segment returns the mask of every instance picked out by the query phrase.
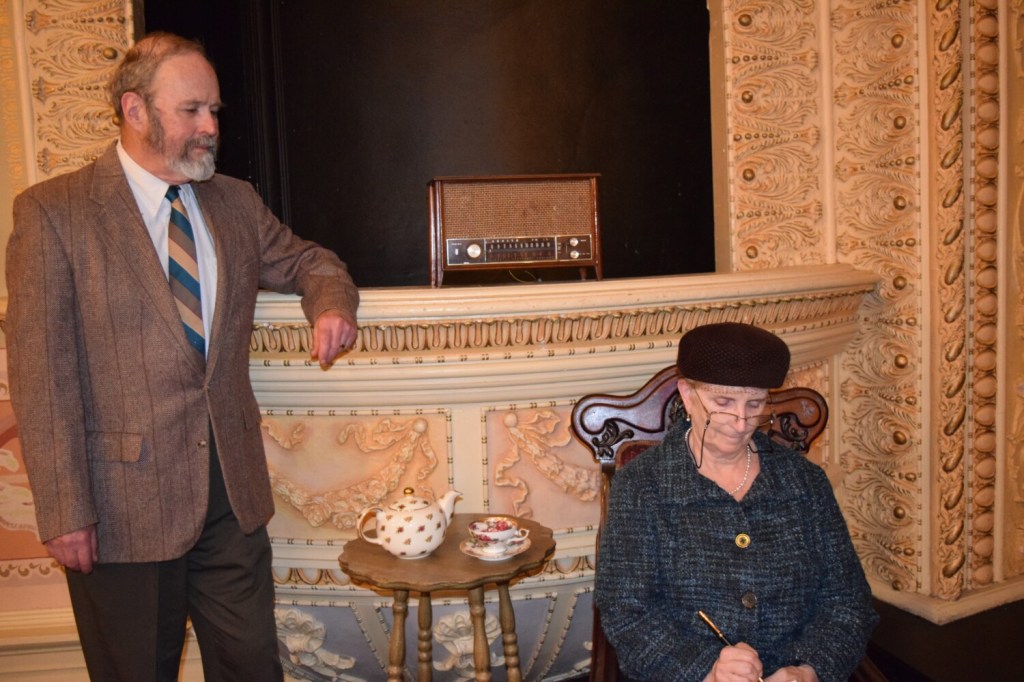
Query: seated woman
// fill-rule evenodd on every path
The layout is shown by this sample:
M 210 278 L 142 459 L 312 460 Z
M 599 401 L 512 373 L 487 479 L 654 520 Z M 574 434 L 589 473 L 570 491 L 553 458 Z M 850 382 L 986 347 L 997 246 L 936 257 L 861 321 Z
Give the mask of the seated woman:
M 614 476 L 600 548 L 595 595 L 605 633 L 616 650 L 622 670 L 632 679 L 666 682 L 670 680 L 732 682 L 743 680 L 845 682 L 863 656 L 877 617 L 872 609 L 870 591 L 829 481 L 821 468 L 756 430 L 772 418 L 768 389 L 781 386 L 789 368 L 790 350 L 778 336 L 748 324 L 724 323 L 698 327 L 683 336 L 678 346 L 679 392 L 690 419 L 673 426 L 662 441 L 625 466 Z M 697 612 L 705 613 L 722 633 L 720 639 Z

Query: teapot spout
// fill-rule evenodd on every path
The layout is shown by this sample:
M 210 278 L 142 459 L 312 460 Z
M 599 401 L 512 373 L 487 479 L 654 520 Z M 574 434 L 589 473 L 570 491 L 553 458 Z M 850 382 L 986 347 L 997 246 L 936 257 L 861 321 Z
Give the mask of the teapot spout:
M 460 492 L 454 490 L 450 490 L 442 496 L 439 501 L 439 505 L 446 517 L 446 521 L 450 523 L 454 512 L 455 501 L 461 496 Z

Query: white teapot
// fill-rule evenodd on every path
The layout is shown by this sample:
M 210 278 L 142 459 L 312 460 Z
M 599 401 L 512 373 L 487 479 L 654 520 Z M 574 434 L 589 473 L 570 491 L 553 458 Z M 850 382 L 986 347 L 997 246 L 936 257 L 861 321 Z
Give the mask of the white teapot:
M 437 503 L 414 495 L 413 488 L 404 488 L 404 497 L 389 505 L 387 509 L 371 507 L 361 511 L 357 526 L 358 535 L 367 542 L 380 545 L 396 557 L 404 559 L 414 559 L 426 557 L 442 543 L 453 514 L 455 501 L 462 494 L 453 490 L 447 492 Z M 376 519 L 376 537 L 368 537 L 363 530 L 365 519 L 373 513 Z

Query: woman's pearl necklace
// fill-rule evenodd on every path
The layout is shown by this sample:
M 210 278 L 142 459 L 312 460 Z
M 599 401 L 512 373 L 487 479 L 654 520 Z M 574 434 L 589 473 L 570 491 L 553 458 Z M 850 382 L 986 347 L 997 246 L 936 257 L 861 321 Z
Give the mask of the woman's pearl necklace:
M 749 442 L 746 447 L 747 456 L 745 470 L 743 477 L 739 484 L 732 490 L 727 493 L 731 496 L 733 496 L 738 492 L 746 485 L 749 475 L 752 458 L 752 451 Z M 696 465 L 696 459 L 693 453 L 693 449 L 689 442 L 692 426 L 690 426 L 686 431 L 684 435 L 688 450 L 690 450 L 691 455 Z M 698 470 L 701 465 L 697 465 Z
M 750 471 L 752 456 L 752 451 L 749 442 L 746 449 L 747 450 L 746 465 L 745 471 L 741 482 L 732 490 L 728 494 L 733 497 L 738 492 L 746 485 Z

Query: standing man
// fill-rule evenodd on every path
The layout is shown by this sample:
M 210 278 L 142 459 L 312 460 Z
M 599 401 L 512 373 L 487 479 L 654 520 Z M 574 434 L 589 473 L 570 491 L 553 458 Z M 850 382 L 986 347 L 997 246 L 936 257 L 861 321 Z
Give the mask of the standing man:
M 265 526 L 274 509 L 259 425 L 260 415 L 248 376 L 249 346 L 257 292 L 261 288 L 301 295 L 304 313 L 313 325 L 312 357 L 325 367 L 355 341 L 358 295 L 343 263 L 329 251 L 301 239 L 279 222 L 247 183 L 214 173 L 220 99 L 218 80 L 200 45 L 170 34 L 154 32 L 127 52 L 111 81 L 110 94 L 120 128 L 120 140 L 84 169 L 36 185 L 16 198 L 6 268 L 9 292 L 7 327 L 12 398 L 36 506 L 40 537 L 54 558 L 65 567 L 76 620 L 90 675 L 95 680 L 177 680 L 188 616 L 199 640 L 206 680 L 281 680 L 274 618 L 270 544 Z

